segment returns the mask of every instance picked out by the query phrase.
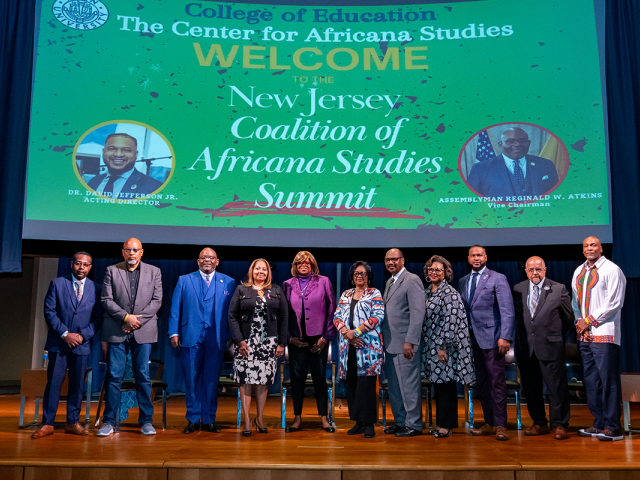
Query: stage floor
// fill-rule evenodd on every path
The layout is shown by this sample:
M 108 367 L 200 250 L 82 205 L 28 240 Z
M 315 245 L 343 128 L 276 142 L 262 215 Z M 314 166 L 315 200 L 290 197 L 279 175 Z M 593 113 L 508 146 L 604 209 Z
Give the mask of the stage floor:
M 515 406 L 509 406 L 509 442 L 499 442 L 493 437 L 470 437 L 464 425 L 464 406 L 459 399 L 460 428 L 449 438 L 439 439 L 426 435 L 410 438 L 397 438 L 383 434 L 379 426 L 373 439 L 345 435 L 353 422 L 349 420 L 345 401 L 338 399 L 336 406 L 336 433 L 330 434 L 320 429 L 319 418 L 308 414 L 303 417 L 305 430 L 287 435 L 280 427 L 280 398 L 269 398 L 266 411 L 268 434 L 259 434 L 254 430 L 251 437 L 243 437 L 235 427 L 236 399 L 231 397 L 220 398 L 218 421 L 223 430 L 220 434 L 200 432 L 183 435 L 185 403 L 183 396 L 168 399 L 167 431 L 161 431 L 161 402 L 157 402 L 154 419 L 158 434 L 152 437 L 141 436 L 137 422 L 137 410 L 131 410 L 132 419 L 124 423 L 119 434 L 106 438 L 96 438 L 97 428 L 92 426 L 88 437 L 66 436 L 62 427 L 56 427 L 55 435 L 32 441 L 30 435 L 36 428 L 18 429 L 20 396 L 0 396 L 0 479 L 159 479 L 290 480 L 451 480 L 455 479 L 530 480 L 570 480 L 640 479 L 640 435 L 626 436 L 624 441 L 610 443 L 578 436 L 577 430 L 592 425 L 587 406 L 573 406 L 569 440 L 556 442 L 551 436 L 527 437 L 515 428 Z M 632 405 L 632 426 L 640 424 L 640 409 Z M 305 411 L 311 414 L 315 409 L 314 399 L 306 398 Z M 34 404 L 27 402 L 26 421 L 33 418 Z M 63 423 L 66 404 L 62 401 L 57 420 Z M 532 423 L 523 405 L 523 425 L 528 427 Z M 480 404 L 475 403 L 476 418 L 482 419 Z M 98 404 L 92 403 L 92 421 Z M 291 422 L 292 405 L 287 404 Z

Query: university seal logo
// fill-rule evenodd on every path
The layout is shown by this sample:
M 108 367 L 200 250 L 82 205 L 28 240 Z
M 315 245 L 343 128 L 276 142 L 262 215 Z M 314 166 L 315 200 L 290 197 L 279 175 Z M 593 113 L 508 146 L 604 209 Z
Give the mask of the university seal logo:
M 99 28 L 107 21 L 109 14 L 107 7 L 100 0 L 56 0 L 53 6 L 53 14 L 59 22 L 71 28 L 79 30 L 89 30 Z

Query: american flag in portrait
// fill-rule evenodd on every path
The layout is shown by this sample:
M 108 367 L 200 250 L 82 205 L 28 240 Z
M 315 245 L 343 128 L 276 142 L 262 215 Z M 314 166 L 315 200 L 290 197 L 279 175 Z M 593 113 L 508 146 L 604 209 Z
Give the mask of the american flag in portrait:
M 478 137 L 478 141 L 476 153 L 476 162 L 480 162 L 491 159 L 496 156 L 493 149 L 490 139 L 486 130 L 483 130 Z

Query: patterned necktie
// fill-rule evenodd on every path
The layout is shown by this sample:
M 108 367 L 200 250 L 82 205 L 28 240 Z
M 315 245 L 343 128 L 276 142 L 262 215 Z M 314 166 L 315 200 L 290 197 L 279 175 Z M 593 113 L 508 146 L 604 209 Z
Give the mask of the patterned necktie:
M 113 197 L 113 189 L 115 181 L 121 177 L 117 176 L 113 175 L 115 176 L 110 176 L 108 181 L 102 193 L 103 196 L 108 196 Z M 109 193 L 112 195 L 107 195 Z
M 518 183 L 522 186 L 524 185 L 524 174 L 519 164 L 519 161 L 515 160 L 517 161 L 514 161 L 514 175 Z
M 210 286 L 210 278 L 209 274 L 206 274 L 205 277 L 205 281 L 208 289 Z
M 530 310 L 531 316 L 533 319 L 538 304 L 539 302 L 539 288 L 541 288 L 537 285 L 533 285 L 533 292 L 532 297 L 530 303 Z
M 79 280 L 75 281 L 75 282 L 77 286 L 76 293 L 78 303 L 81 301 L 82 297 L 82 281 Z
M 475 272 L 473 273 L 472 274 L 471 282 L 469 297 L 469 303 L 471 303 L 474 297 L 477 285 L 477 279 L 479 275 L 479 273 Z

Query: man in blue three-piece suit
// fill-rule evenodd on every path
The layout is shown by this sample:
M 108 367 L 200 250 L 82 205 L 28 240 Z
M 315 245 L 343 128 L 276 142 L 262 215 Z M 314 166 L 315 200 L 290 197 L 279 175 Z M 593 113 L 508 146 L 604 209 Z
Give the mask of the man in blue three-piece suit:
M 217 407 L 217 389 L 220 371 L 229 336 L 228 313 L 230 301 L 236 286 L 232 278 L 215 271 L 219 261 L 214 249 L 206 248 L 201 251 L 197 262 L 200 270 L 180 277 L 173 295 L 168 331 L 173 348 L 181 347 L 180 355 L 186 383 L 186 417 L 188 423 L 184 430 L 185 435 L 194 432 L 197 424 L 201 421 L 205 430 L 217 433 L 221 430 L 215 423 Z
M 475 392 L 480 399 L 484 415 L 485 425 L 480 428 L 473 429 L 469 432 L 475 436 L 496 434 L 496 440 L 509 440 L 506 429 L 507 413 L 507 395 L 505 371 L 505 355 L 509 350 L 515 334 L 515 314 L 513 300 L 508 282 L 504 275 L 486 268 L 487 256 L 483 246 L 475 245 L 469 249 L 468 260 L 472 268 L 472 272 L 460 279 L 458 287 L 468 316 L 476 373 L 476 385 Z
M 32 438 L 37 439 L 53 434 L 53 426 L 59 403 L 62 385 L 68 368 L 69 376 L 65 433 L 80 435 L 88 435 L 88 431 L 79 424 L 79 415 L 81 407 L 83 391 L 83 382 L 91 346 L 91 339 L 100 328 L 102 321 L 102 315 L 100 303 L 100 287 L 86 277 L 92 266 L 92 258 L 87 252 L 78 252 L 73 257 L 71 264 L 71 274 L 54 279 L 49 286 L 44 305 L 45 319 L 49 329 L 45 347 L 49 354 L 49 362 L 47 372 L 47 381 L 43 402 L 43 426 L 32 434 Z
M 503 197 L 503 201 L 509 201 L 504 197 L 539 196 L 550 192 L 558 182 L 558 176 L 554 163 L 547 159 L 527 154 L 531 142 L 526 132 L 516 127 L 504 131 L 498 144 L 502 149 L 502 154 L 488 160 L 474 164 L 470 172 L 467 180 L 470 187 L 483 196 L 488 197 Z

